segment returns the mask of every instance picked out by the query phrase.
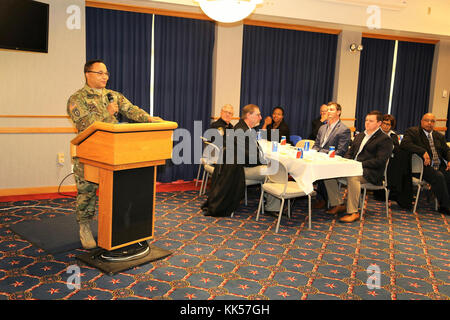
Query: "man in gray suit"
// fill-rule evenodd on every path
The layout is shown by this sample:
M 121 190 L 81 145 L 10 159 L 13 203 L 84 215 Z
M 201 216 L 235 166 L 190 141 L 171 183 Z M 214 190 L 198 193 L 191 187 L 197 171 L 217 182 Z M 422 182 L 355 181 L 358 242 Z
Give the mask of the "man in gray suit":
M 327 104 L 328 108 L 328 123 L 321 126 L 319 130 L 314 144 L 313 149 L 321 152 L 328 153 L 330 146 L 334 146 L 336 151 L 336 155 L 343 156 L 347 152 L 351 137 L 350 130 L 345 124 L 341 122 L 340 117 L 342 110 L 341 106 L 335 102 L 330 102 Z
M 321 126 L 318 132 L 313 148 L 319 152 L 328 153 L 330 146 L 334 146 L 336 151 L 336 155 L 343 156 L 347 151 L 351 138 L 350 129 L 345 124 L 341 122 L 340 117 L 342 110 L 341 105 L 335 102 L 330 102 L 327 104 L 328 110 L 328 119 L 327 124 Z M 329 187 L 333 191 L 338 188 L 337 181 L 336 179 L 327 179 L 329 180 L 319 181 L 317 191 L 324 199 L 326 196 L 323 184 L 324 183 L 328 194 Z M 325 207 L 326 201 L 324 200 L 319 200 L 314 204 L 314 208 L 321 208 Z M 340 204 L 330 202 L 331 207 Z

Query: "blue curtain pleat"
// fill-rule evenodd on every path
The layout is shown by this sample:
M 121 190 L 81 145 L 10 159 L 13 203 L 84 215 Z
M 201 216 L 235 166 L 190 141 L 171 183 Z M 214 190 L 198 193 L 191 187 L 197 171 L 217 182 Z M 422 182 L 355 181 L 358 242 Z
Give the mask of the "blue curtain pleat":
M 365 130 L 365 118 L 368 112 L 374 110 L 378 110 L 385 114 L 388 110 L 389 99 L 395 41 L 387 40 L 367 38 L 362 38 L 363 51 L 361 51 L 359 72 L 357 102 L 355 119 L 356 118 L 355 126 L 356 130 L 361 132 Z
M 397 118 L 397 131 L 401 133 L 405 131 L 408 127 L 419 125 L 423 114 L 428 113 L 429 104 L 431 76 L 434 54 L 434 44 L 430 44 L 407 42 L 399 41 L 398 48 L 397 62 L 393 95 L 392 102 L 392 114 Z
M 306 138 L 311 130 L 311 121 L 319 115 L 319 107 L 332 99 L 336 58 L 337 40 L 337 35 L 244 25 L 240 103 L 242 107 L 250 103 L 258 105 L 261 110 L 263 117 L 270 115 L 272 110 L 275 106 L 282 106 L 285 111 L 285 120 L 288 124 L 292 133 Z
M 200 142 L 200 136 L 197 137 L 194 131 L 194 121 L 201 121 L 202 125 L 201 133 L 209 127 L 212 104 L 212 63 L 215 34 L 215 24 L 209 21 L 155 15 L 155 52 L 154 75 L 155 79 L 154 98 L 154 114 L 168 120 L 177 122 L 179 127 L 189 131 L 190 138 L 191 154 L 190 164 L 173 165 L 172 161 L 167 161 L 165 166 L 158 167 L 157 181 L 166 182 L 181 180 L 189 181 L 195 179 L 198 166 L 194 164 L 194 160 L 198 163 L 198 159 L 194 159 L 194 139 Z
M 149 112 L 150 110 L 150 82 L 151 60 L 152 25 L 153 16 L 149 14 L 86 7 L 86 60 L 103 59 L 111 75 L 108 84 L 108 88 L 122 93 L 134 104 Z M 127 121 L 131 121 L 124 118 L 118 120 Z

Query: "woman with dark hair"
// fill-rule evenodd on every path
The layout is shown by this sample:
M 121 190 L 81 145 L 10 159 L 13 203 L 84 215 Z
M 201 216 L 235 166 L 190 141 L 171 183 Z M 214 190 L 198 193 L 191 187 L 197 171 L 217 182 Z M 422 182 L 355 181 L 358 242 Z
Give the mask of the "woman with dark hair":
M 267 140 L 271 142 L 271 130 L 278 130 L 279 135 L 277 140 L 280 141 L 282 136 L 286 136 L 287 143 L 289 142 L 290 132 L 289 128 L 287 124 L 284 120 L 284 111 L 282 107 L 275 107 L 272 112 L 272 117 L 269 116 L 265 118 L 264 123 L 262 127 L 263 130 L 267 130 Z
M 398 135 L 392 130 L 394 130 L 396 125 L 396 121 L 395 117 L 389 114 L 385 114 L 383 117 L 383 121 L 381 127 L 382 131 L 389 136 L 390 136 L 393 142 L 394 147 L 392 155 L 392 157 L 398 152 L 399 144 L 399 140 Z
M 393 143 L 393 150 L 388 167 L 387 174 L 387 178 L 389 185 L 388 187 L 391 191 L 390 195 L 390 199 L 396 199 L 397 193 L 395 189 L 392 184 L 392 182 L 395 178 L 394 179 L 394 175 L 399 171 L 397 166 L 400 165 L 397 159 L 394 158 L 395 154 L 396 154 L 400 151 L 400 147 L 398 135 L 393 131 L 396 125 L 396 121 L 395 117 L 389 114 L 384 114 L 381 126 L 381 130 L 392 139 Z M 373 192 L 375 200 L 381 201 L 385 201 L 385 194 L 383 190 L 376 190 Z

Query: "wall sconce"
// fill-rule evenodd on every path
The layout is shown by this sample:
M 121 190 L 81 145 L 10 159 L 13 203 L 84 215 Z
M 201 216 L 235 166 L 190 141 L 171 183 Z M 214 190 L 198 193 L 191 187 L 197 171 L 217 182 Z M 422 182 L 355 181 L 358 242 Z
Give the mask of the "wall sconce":
M 357 51 L 359 52 L 363 50 L 363 45 L 359 44 L 358 46 L 356 43 L 352 43 L 350 46 L 350 51 L 353 52 Z

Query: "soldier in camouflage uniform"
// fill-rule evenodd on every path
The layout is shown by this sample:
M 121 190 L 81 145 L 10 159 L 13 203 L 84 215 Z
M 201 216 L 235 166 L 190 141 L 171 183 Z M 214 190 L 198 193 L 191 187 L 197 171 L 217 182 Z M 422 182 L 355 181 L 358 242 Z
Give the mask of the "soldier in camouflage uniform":
M 138 122 L 144 122 L 163 121 L 158 117 L 152 117 L 146 112 L 133 104 L 120 93 L 105 88 L 109 77 L 106 66 L 102 60 L 91 60 L 86 63 L 84 67 L 84 72 L 86 80 L 84 87 L 73 94 L 69 99 L 67 105 L 67 113 L 69 114 L 79 133 L 83 131 L 96 121 L 111 123 L 118 123 L 116 116 L 118 112 L 124 115 L 128 118 Z M 78 193 L 76 201 L 76 214 L 80 229 L 80 239 L 84 248 L 91 249 L 96 247 L 96 243 L 93 237 L 89 224 L 95 214 L 97 184 L 84 180 L 84 166 L 76 156 L 73 160 L 74 166 L 74 174 Z M 113 98 L 113 102 L 109 101 L 108 96 Z

